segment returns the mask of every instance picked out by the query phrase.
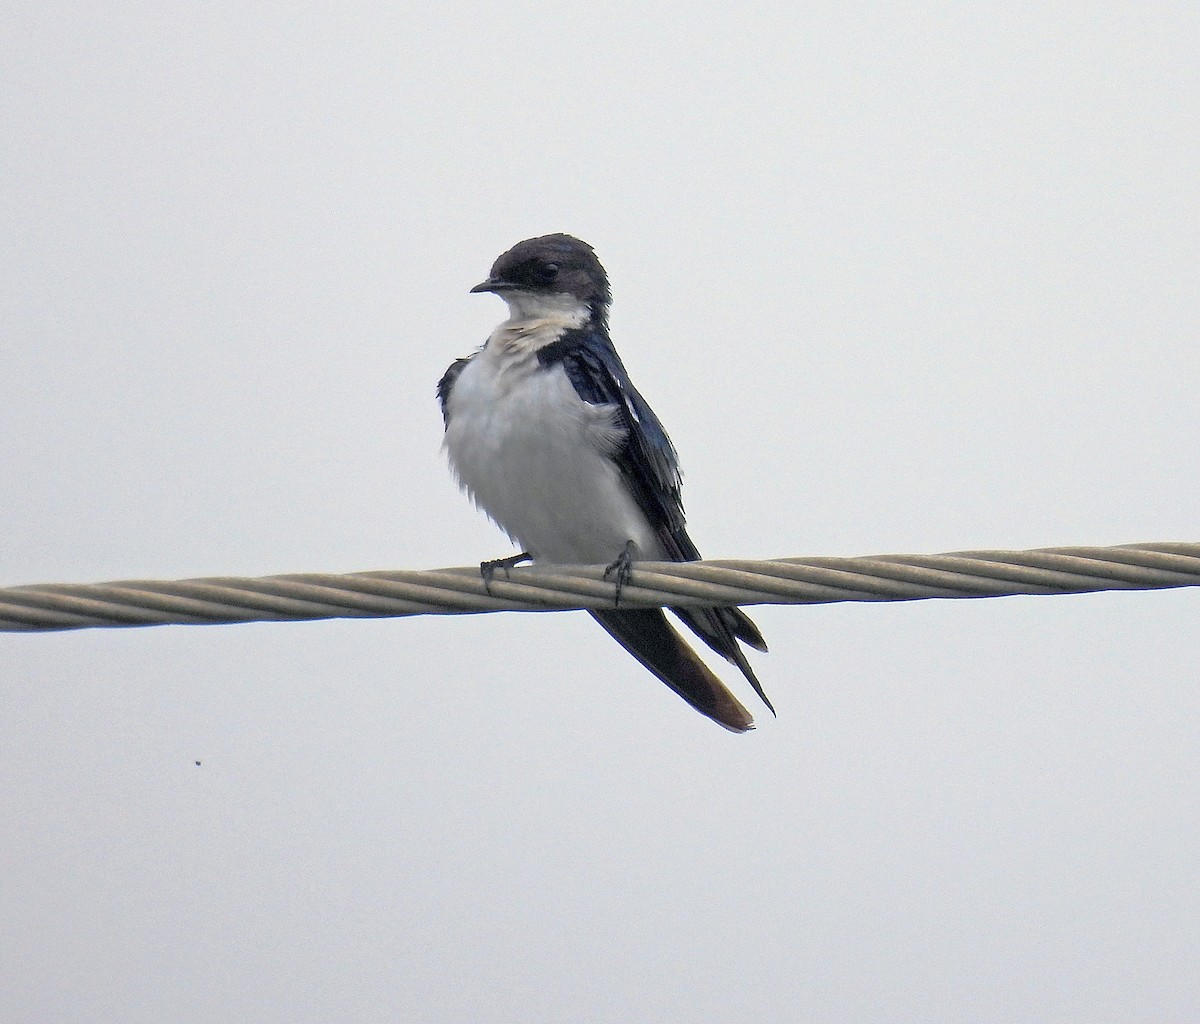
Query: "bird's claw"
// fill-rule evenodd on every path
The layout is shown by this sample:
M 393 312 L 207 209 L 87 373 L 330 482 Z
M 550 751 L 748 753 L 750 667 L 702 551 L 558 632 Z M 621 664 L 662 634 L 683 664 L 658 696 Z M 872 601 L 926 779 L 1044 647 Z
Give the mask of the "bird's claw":
M 636 544 L 630 539 L 615 560 L 606 567 L 603 576 L 606 581 L 612 578 L 615 588 L 614 607 L 618 607 L 623 587 L 630 581 L 632 574 L 633 554 L 636 550 Z
M 498 569 L 503 569 L 506 574 L 506 578 L 510 576 L 510 569 L 525 561 L 531 561 L 532 557 L 527 551 L 512 556 L 480 562 L 480 572 L 486 592 L 490 595 L 490 588 L 493 577 Z

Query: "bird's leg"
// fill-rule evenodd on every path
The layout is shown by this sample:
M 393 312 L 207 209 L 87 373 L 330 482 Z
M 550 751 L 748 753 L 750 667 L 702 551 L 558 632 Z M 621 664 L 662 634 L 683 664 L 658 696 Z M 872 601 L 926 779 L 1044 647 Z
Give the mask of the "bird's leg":
M 495 573 L 499 569 L 503 569 L 508 577 L 510 569 L 523 562 L 532 560 L 532 556 L 526 551 L 512 556 L 480 562 L 480 571 L 486 591 L 490 594 L 490 586 Z
M 633 554 L 637 550 L 637 546 L 633 540 L 628 540 L 617 558 L 606 567 L 603 576 L 605 580 L 613 578 L 615 589 L 614 607 L 618 606 L 622 589 L 629 581 L 632 574 Z

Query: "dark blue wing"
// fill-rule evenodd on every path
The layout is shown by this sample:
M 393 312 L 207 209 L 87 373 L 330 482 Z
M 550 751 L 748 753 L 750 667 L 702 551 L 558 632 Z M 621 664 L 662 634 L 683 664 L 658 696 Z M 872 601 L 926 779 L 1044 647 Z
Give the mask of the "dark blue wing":
M 539 361 L 545 366 L 561 365 L 579 396 L 587 403 L 613 405 L 628 435 L 620 450 L 613 457 L 632 493 L 657 535 L 671 561 L 697 561 L 701 555 L 686 531 L 677 454 L 659 419 L 634 387 L 606 332 L 594 325 L 568 331 L 555 342 L 539 350 Z M 761 651 L 767 648 L 755 624 L 737 607 L 722 608 L 672 609 L 706 644 L 739 668 L 771 711 L 775 711 L 737 643 L 738 638 Z M 605 615 L 620 616 L 625 613 L 613 612 Z
M 686 533 L 681 494 L 681 478 L 676 451 L 657 416 L 633 386 L 618 354 L 604 331 L 592 326 L 566 331 L 556 342 L 539 350 L 539 359 L 543 366 L 561 365 L 579 396 L 588 403 L 614 406 L 621 426 L 626 430 L 626 441 L 613 457 L 638 504 L 673 560 L 695 560 L 699 555 Z
M 448 402 L 455 382 L 462 371 L 474 356 L 457 358 L 448 368 L 437 384 L 437 395 L 443 416 L 444 424 L 448 423 Z

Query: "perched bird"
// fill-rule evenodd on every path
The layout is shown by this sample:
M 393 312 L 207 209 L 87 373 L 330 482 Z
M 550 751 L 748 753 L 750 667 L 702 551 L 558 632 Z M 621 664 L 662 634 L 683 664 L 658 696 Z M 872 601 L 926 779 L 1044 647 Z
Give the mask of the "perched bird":
M 686 531 L 677 454 L 657 417 L 632 384 L 608 334 L 607 314 L 611 296 L 606 273 L 590 245 L 564 233 L 520 241 L 496 260 L 488 278 L 470 291 L 496 293 L 507 303 L 509 314 L 478 351 L 451 364 L 437 386 L 445 427 L 444 448 L 461 487 L 523 550 L 519 556 L 482 563 L 484 577 L 525 560 L 552 563 L 607 564 L 619 587 L 616 607 L 589 613 L 641 663 L 699 711 L 734 732 L 753 728 L 752 717 L 671 625 L 661 609 L 620 609 L 619 592 L 633 560 L 692 561 L 701 557 Z M 737 607 L 671 609 L 708 646 L 738 667 L 767 706 L 774 711 L 737 641 L 766 652 L 765 641 L 751 620 Z

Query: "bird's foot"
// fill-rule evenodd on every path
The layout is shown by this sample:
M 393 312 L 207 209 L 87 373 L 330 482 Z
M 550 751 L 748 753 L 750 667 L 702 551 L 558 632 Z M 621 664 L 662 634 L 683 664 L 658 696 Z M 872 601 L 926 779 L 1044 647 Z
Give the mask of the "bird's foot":
M 490 595 L 490 588 L 492 580 L 497 570 L 503 569 L 508 578 L 510 569 L 523 562 L 532 560 L 532 556 L 527 552 L 523 552 L 508 557 L 485 561 L 480 563 L 480 572 L 486 590 Z
M 619 606 L 620 597 L 623 588 L 630 580 L 632 573 L 633 555 L 637 548 L 634 541 L 628 540 L 618 557 L 606 567 L 603 577 L 606 581 L 612 578 L 615 588 L 614 607 Z

